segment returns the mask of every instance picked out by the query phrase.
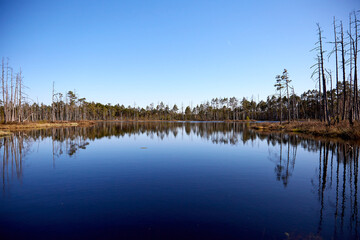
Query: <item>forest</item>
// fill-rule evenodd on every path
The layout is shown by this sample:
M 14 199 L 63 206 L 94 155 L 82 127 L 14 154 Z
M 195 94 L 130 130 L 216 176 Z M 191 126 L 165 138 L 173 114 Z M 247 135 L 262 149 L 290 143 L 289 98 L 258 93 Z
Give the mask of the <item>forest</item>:
M 269 96 L 264 100 L 258 100 L 234 97 L 217 97 L 194 106 L 175 105 L 171 106 L 162 102 L 156 104 L 152 103 L 145 107 L 125 106 L 120 104 L 112 105 L 86 101 L 86 98 L 78 96 L 73 90 L 65 93 L 56 92 L 53 83 L 52 98 L 52 103 L 48 105 L 29 100 L 24 90 L 23 74 L 21 68 L 16 74 L 9 63 L 9 59 L 2 58 L 1 67 L 1 84 L 0 121 L 4 123 L 23 122 L 52 121 L 115 120 L 169 120 L 220 121 L 255 120 L 287 121 L 311 119 L 323 121 L 330 125 L 345 120 L 351 124 L 360 119 L 360 114 L 358 80 L 358 41 L 360 35 L 358 31 L 360 21 L 359 16 L 360 10 L 349 13 L 349 25 L 346 30 L 343 22 L 333 18 L 333 40 L 325 41 L 321 27 L 317 23 L 317 33 L 315 47 L 313 51 L 315 59 L 312 77 L 319 88 L 310 90 L 298 95 L 291 83 L 290 74 L 286 69 L 280 74 L 275 76 L 274 83 L 276 94 Z M 326 66 L 334 65 L 335 69 Z

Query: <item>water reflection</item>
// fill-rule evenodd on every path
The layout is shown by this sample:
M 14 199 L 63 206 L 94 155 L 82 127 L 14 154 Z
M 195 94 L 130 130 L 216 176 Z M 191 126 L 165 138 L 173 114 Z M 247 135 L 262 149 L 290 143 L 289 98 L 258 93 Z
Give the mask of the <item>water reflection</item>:
M 23 173 L 23 159 L 26 154 L 30 149 L 30 144 L 32 143 L 33 139 L 28 136 L 27 134 L 23 133 L 16 133 L 16 134 L 9 136 L 0 139 L 0 147 L 1 155 L 0 155 L 2 163 L 1 164 L 1 174 L 2 178 L 1 178 L 3 194 L 6 190 L 6 184 L 11 182 L 11 180 L 15 178 L 21 181 Z
M 270 151 L 269 157 L 275 164 L 275 171 L 276 179 L 282 182 L 285 188 L 289 184 L 289 180 L 295 168 L 296 155 L 298 146 L 310 152 L 318 152 L 318 166 L 316 170 L 316 175 L 311 180 L 313 187 L 313 192 L 315 193 L 320 204 L 318 229 L 317 234 L 321 235 L 324 225 L 328 226 L 333 224 L 333 238 L 337 238 L 341 239 L 345 232 L 355 239 L 359 239 L 358 201 L 358 173 L 359 147 L 357 144 L 344 142 L 335 142 L 328 140 L 320 140 L 308 139 L 294 135 L 290 135 L 280 133 L 276 134 L 269 134 L 267 142 L 273 146 L 278 146 L 279 152 L 274 154 Z M 332 219 L 327 216 L 333 215 Z
M 179 122 L 110 122 L 108 123 L 99 123 L 95 126 L 87 127 L 74 127 L 54 129 L 49 129 L 29 131 L 28 134 L 35 140 L 42 140 L 45 138 L 52 137 L 54 141 L 63 142 L 69 139 L 74 140 L 80 138 L 84 140 L 91 140 L 100 139 L 106 137 L 117 137 L 146 135 L 152 138 L 157 138 L 163 140 L 168 137 L 172 136 L 176 138 L 179 134 L 184 135 L 191 135 L 200 137 L 209 140 L 214 143 L 230 144 L 235 145 L 241 143 L 245 143 L 249 141 L 253 141 L 257 138 L 265 139 L 266 135 L 260 135 L 249 129 L 245 124 L 225 123 L 201 123 Z
M 281 181 L 285 188 L 288 184 L 289 178 L 291 177 L 293 170 L 294 172 L 297 150 L 297 148 L 300 142 L 299 137 L 295 135 L 288 135 L 281 133 L 275 135 L 269 135 L 267 142 L 269 146 L 279 146 L 279 151 L 274 153 L 270 151 L 269 156 L 270 160 L 276 164 L 275 169 L 274 169 L 276 176 L 277 181 Z
M 46 139 L 51 139 L 53 167 L 56 167 L 56 160 L 65 154 L 70 157 L 75 155 L 97 139 L 108 138 L 120 138 L 144 135 L 152 139 L 166 140 L 170 138 L 183 138 L 187 136 L 196 137 L 217 144 L 231 145 L 237 148 L 250 143 L 251 147 L 260 142 L 266 144 L 269 152 L 268 157 L 274 165 L 274 178 L 280 182 L 285 190 L 291 183 L 291 179 L 296 171 L 296 161 L 299 149 L 317 155 L 318 164 L 311 179 L 305 179 L 312 183 L 312 195 L 319 204 L 319 217 L 317 229 L 317 233 L 320 237 L 325 232 L 333 231 L 331 236 L 336 239 L 345 235 L 354 238 L 359 239 L 358 200 L 358 173 L 359 145 L 353 143 L 320 139 L 307 138 L 300 135 L 291 135 L 280 133 L 267 133 L 254 131 L 249 128 L 248 124 L 238 123 L 220 123 L 212 122 L 208 123 L 172 122 L 111 122 L 107 123 L 100 123 L 95 126 L 87 127 L 77 127 L 37 130 L 22 132 L 0 139 L 1 165 L 1 178 L 3 194 L 7 193 L 8 187 L 15 178 L 21 183 L 27 154 L 32 150 L 31 146 Z

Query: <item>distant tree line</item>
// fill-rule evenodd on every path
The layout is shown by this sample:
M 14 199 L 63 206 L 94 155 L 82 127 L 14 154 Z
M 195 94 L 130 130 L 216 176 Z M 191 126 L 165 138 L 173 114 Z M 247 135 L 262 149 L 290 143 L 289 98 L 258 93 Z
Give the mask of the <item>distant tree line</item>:
M 6 100 L 1 102 L 0 111 L 0 121 L 5 122 L 42 121 L 68 121 L 91 120 L 194 120 L 201 121 L 210 120 L 214 121 L 235 120 L 247 120 L 251 119 L 260 120 L 282 120 L 283 113 L 286 113 L 286 120 L 309 119 L 319 119 L 322 114 L 322 108 L 319 107 L 321 98 L 318 90 L 310 90 L 300 95 L 296 95 L 292 88 L 283 95 L 272 95 L 263 100 L 257 102 L 253 99 L 230 97 L 232 98 L 215 98 L 193 107 L 189 106 L 178 107 L 177 105 L 170 106 L 161 102 L 157 104 L 151 104 L 145 107 L 126 106 L 118 104 L 114 105 L 89 102 L 84 98 L 79 97 L 72 90 L 64 94 L 54 92 L 52 104 L 48 105 L 44 104 L 32 103 L 21 92 L 11 91 L 10 84 L 6 84 L 6 79 L 5 77 L 4 98 Z M 339 93 L 337 96 L 341 99 L 344 89 L 341 82 L 339 82 Z M 329 91 L 328 96 L 335 96 L 335 89 Z M 350 85 L 347 81 L 345 88 L 347 92 L 350 92 Z M 289 82 L 283 75 L 276 78 L 284 79 Z M 22 82 L 19 74 L 18 81 L 18 85 Z M 330 113 L 334 114 L 334 109 L 330 108 Z M 284 70 L 286 77 L 288 72 Z
M 2 59 L 1 66 L 1 82 L 0 121 L 5 123 L 12 122 L 37 121 L 68 121 L 91 120 L 194 120 L 198 121 L 209 120 L 215 121 L 234 120 L 264 120 L 289 121 L 303 119 L 318 119 L 329 124 L 344 120 L 348 120 L 351 124 L 355 120 L 360 120 L 360 112 L 357 68 L 358 64 L 358 57 L 359 23 L 358 12 L 351 12 L 349 16 L 349 28 L 345 34 L 342 21 L 338 22 L 334 17 L 334 41 L 325 43 L 332 48 L 326 55 L 323 33 L 319 24 L 317 26 L 316 56 L 316 62 L 313 66 L 314 70 L 312 77 L 317 81 L 318 89 L 306 91 L 300 95 L 296 95 L 287 70 L 285 68 L 282 74 L 275 77 L 275 86 L 277 94 L 270 96 L 266 99 L 257 102 L 253 99 L 232 97 L 228 98 L 214 98 L 192 107 L 188 106 L 169 105 L 162 102 L 144 107 L 104 104 L 86 101 L 86 98 L 81 98 L 73 91 L 69 91 L 64 94 L 56 92 L 53 84 L 52 101 L 50 105 L 41 104 L 28 100 L 23 91 L 24 87 L 21 69 L 15 74 L 8 60 Z M 327 62 L 326 58 L 335 62 L 335 75 L 333 78 L 333 71 L 325 66 Z

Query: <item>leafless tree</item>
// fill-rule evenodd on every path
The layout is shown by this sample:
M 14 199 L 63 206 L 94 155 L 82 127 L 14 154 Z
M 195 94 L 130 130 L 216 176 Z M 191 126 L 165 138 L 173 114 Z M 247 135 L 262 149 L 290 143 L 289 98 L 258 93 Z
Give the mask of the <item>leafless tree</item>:
M 342 21 L 340 22 L 341 30 L 341 39 L 339 43 L 340 43 L 341 47 L 341 53 L 342 57 L 341 62 L 342 60 L 343 79 L 343 103 L 342 116 L 342 120 L 346 119 L 345 118 L 346 108 L 346 102 L 347 98 L 346 91 L 346 73 L 345 68 L 346 70 L 345 57 L 345 46 L 344 41 L 343 26 Z
M 319 24 L 317 24 L 318 28 L 318 32 L 319 40 L 318 45 L 319 43 L 319 54 L 320 66 L 319 72 L 321 73 L 323 89 L 323 95 L 322 99 L 323 105 L 323 112 L 324 120 L 326 120 L 330 125 L 330 120 L 328 108 L 327 90 L 326 87 L 326 78 L 324 68 L 324 63 L 323 52 L 324 54 L 322 43 L 322 31 Z

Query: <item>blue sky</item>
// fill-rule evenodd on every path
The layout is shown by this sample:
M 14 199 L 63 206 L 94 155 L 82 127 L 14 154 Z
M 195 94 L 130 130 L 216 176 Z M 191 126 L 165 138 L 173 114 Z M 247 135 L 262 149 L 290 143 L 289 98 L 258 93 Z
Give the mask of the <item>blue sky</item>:
M 332 40 L 332 21 L 334 16 L 342 20 L 347 28 L 349 12 L 360 9 L 360 0 L 289 1 L 206 1 L 202 0 L 194 1 L 155 1 L 90 1 L 34 1 L 0 0 L 0 57 L 9 57 L 11 66 L 17 69 L 22 68 L 25 84 L 30 88 L 25 91 L 33 101 L 50 103 L 53 80 L 57 91 L 64 93 L 69 90 L 76 90 L 80 97 L 84 97 L 88 100 L 105 103 L 144 106 L 162 101 L 166 104 L 196 104 L 215 97 L 251 97 L 263 99 L 274 93 L 275 76 L 287 68 L 297 93 L 314 88 L 316 83 L 310 79 L 312 71 L 310 67 L 314 62 L 315 52 L 310 52 L 316 41 L 316 22 L 321 24 L 328 41 Z

